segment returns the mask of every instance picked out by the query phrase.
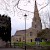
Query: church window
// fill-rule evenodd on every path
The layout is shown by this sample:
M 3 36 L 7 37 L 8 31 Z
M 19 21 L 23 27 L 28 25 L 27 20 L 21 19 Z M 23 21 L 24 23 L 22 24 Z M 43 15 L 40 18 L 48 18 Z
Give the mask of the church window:
M 32 38 L 31 41 L 32 43 Z
M 36 24 L 35 27 L 36 29 Z
M 18 38 L 16 38 L 17 43 L 18 42 Z
M 30 36 L 32 36 L 32 32 L 30 32 Z

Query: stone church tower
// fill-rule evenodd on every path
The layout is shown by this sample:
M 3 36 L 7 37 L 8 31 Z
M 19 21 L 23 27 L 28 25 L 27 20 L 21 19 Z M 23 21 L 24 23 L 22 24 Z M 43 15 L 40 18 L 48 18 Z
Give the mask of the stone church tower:
M 36 0 L 35 0 L 35 4 L 34 13 L 34 17 L 32 21 L 32 27 L 28 29 L 26 29 L 26 42 L 34 42 L 35 40 L 36 37 L 37 39 L 37 33 L 41 31 L 42 29 L 42 25 L 41 20 L 39 16 L 38 8 L 37 7 Z M 16 31 L 15 35 L 11 38 L 13 39 L 12 42 L 15 38 L 15 42 L 16 41 L 24 42 L 25 40 L 25 30 L 18 30 L 20 31 Z
M 38 10 L 36 0 L 35 0 L 35 4 L 34 13 L 34 17 L 32 23 L 32 29 L 34 36 L 36 36 L 38 32 L 42 30 L 42 26 L 41 19 L 40 19 Z

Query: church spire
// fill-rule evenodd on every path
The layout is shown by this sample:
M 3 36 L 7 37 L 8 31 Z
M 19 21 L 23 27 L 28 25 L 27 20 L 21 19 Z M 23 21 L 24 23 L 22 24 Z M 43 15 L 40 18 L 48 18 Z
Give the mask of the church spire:
M 34 17 L 39 18 L 39 14 L 37 6 L 36 0 L 35 0 L 35 4 L 34 13 Z
M 36 0 L 35 1 L 35 10 L 33 10 L 37 12 L 38 10 Z
M 39 20 L 41 23 L 41 18 L 40 20 L 38 9 L 36 0 L 35 1 L 34 12 L 34 16 L 33 21 L 35 21 Z
M 41 30 L 42 28 L 41 18 L 40 20 L 38 9 L 36 0 L 35 1 L 34 12 L 34 17 L 32 23 L 32 28 L 38 30 L 38 29 Z

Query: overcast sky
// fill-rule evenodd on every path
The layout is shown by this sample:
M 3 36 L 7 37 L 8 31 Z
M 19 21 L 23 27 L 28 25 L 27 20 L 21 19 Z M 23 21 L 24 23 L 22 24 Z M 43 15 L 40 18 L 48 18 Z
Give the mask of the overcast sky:
M 11 23 L 12 24 L 11 27 L 12 27 L 12 30 L 11 33 L 13 35 L 15 34 L 16 30 L 22 30 L 25 29 L 25 20 L 24 20 L 24 15 L 26 13 L 27 14 L 27 19 L 26 19 L 26 27 L 27 29 L 30 28 L 32 26 L 32 18 L 34 17 L 34 13 L 33 12 L 34 12 L 34 2 L 35 0 L 21 0 L 19 1 L 18 7 L 17 6 L 16 4 L 18 3 L 18 0 L 0 0 L 0 14 L 2 14 L 2 15 L 4 14 L 10 16 L 11 17 Z M 48 0 L 37 0 L 37 6 L 38 6 L 38 10 L 40 10 L 39 12 L 42 21 L 41 21 L 43 23 L 43 19 L 45 21 L 45 23 L 49 24 L 49 18 L 45 15 L 46 11 L 48 12 L 49 9 L 49 5 L 42 9 L 41 8 L 44 7 L 48 3 Z M 44 28 L 44 24 L 43 24 L 43 28 Z M 20 8 L 20 9 L 17 8 Z M 20 9 L 22 9 L 20 10 Z M 26 10 L 24 11 L 24 10 Z M 40 10 L 41 9 L 41 10 Z M 47 27 L 48 27 L 48 26 Z

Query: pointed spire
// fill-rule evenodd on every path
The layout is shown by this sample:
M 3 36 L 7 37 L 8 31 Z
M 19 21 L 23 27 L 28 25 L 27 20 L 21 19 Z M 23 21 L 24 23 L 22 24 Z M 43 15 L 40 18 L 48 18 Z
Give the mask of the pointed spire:
M 32 24 L 33 27 L 34 23 L 40 24 L 39 23 L 41 24 L 41 18 L 40 20 L 38 9 L 36 0 L 35 0 L 35 4 L 34 11 L 34 16 Z
M 35 1 L 35 6 L 34 11 L 35 15 L 37 12 L 39 15 L 38 10 L 36 0 Z
M 36 4 L 36 0 L 35 1 L 35 6 Z
M 34 13 L 34 19 L 37 19 L 35 20 L 39 19 L 40 20 L 39 14 L 37 6 L 36 0 L 35 0 L 35 4 Z

